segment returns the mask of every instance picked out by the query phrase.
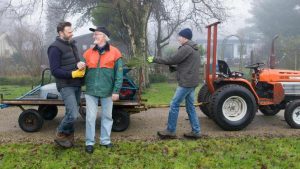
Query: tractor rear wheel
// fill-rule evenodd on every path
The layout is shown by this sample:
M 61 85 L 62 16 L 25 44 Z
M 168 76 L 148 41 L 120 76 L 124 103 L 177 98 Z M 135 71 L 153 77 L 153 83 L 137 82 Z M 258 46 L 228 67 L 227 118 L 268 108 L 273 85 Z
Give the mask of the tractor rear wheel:
M 28 132 L 35 132 L 41 129 L 44 121 L 43 117 L 41 116 L 37 110 L 33 109 L 29 109 L 24 111 L 20 114 L 18 121 L 20 127 L 23 131 Z
M 38 111 L 40 114 L 44 119 L 45 120 L 53 120 L 57 115 L 58 114 L 58 110 L 57 106 L 53 105 L 41 105 L 38 107 Z
M 112 114 L 113 122 L 112 131 L 119 132 L 126 130 L 129 126 L 130 122 L 130 117 L 129 113 L 121 109 L 115 109 L 114 107 Z
M 201 104 L 199 107 L 202 112 L 208 117 L 211 118 L 211 113 L 209 111 L 209 100 L 211 95 L 206 84 L 204 84 L 201 88 L 198 94 L 198 100 L 197 98 L 198 103 L 204 103 L 206 104 Z
M 265 116 L 273 116 L 279 113 L 281 109 L 281 108 L 275 105 L 268 105 L 266 106 L 260 106 L 259 109 Z
M 211 97 L 210 109 L 214 120 L 222 129 L 231 131 L 240 130 L 244 128 L 250 124 L 254 118 L 255 114 L 257 110 L 257 106 L 256 101 L 252 93 L 246 88 L 240 85 L 233 84 L 229 84 L 222 87 L 216 90 Z
M 300 100 L 295 100 L 288 104 L 285 110 L 284 116 L 286 121 L 291 127 L 296 129 L 300 129 Z

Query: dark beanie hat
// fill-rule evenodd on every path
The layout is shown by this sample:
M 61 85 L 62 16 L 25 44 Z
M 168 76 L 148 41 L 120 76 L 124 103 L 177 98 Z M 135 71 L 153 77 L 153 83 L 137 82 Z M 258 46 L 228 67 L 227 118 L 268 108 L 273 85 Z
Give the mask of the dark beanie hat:
M 103 26 L 97 26 L 97 28 L 89 28 L 89 30 L 93 32 L 97 31 L 101 32 L 105 34 L 109 37 L 110 36 L 110 32 Z
M 184 29 L 179 32 L 179 35 L 187 39 L 191 40 L 193 35 L 192 36 L 192 32 L 191 29 L 187 28 Z

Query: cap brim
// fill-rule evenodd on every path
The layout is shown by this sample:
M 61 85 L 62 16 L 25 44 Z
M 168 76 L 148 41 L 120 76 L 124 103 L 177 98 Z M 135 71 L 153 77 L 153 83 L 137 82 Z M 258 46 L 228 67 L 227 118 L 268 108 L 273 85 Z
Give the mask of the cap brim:
M 91 28 L 89 28 L 90 31 L 95 32 L 96 30 L 97 29 Z

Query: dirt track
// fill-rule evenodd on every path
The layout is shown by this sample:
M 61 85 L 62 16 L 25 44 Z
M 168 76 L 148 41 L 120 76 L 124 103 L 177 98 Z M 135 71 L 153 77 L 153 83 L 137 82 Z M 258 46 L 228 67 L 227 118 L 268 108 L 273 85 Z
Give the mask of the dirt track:
M 202 133 L 205 137 L 228 137 L 251 136 L 279 137 L 288 136 L 300 136 L 300 130 L 290 128 L 284 119 L 282 110 L 278 115 L 269 117 L 265 116 L 258 112 L 252 123 L 245 129 L 241 131 L 230 132 L 228 131 L 224 131 L 217 126 L 213 121 L 202 114 L 198 108 L 197 112 L 200 118 Z M 43 127 L 39 132 L 31 133 L 26 133 L 19 128 L 18 122 L 18 118 L 21 111 L 19 108 L 14 107 L 0 110 L 0 143 L 9 142 L 23 142 L 23 141 L 43 143 L 47 142 L 52 142 L 55 132 L 55 130 L 62 118 L 64 113 L 62 108 L 60 108 L 58 116 L 52 121 L 45 121 Z M 117 133 L 118 132 L 112 132 L 112 140 L 134 140 L 136 139 L 143 140 L 157 139 L 156 132 L 164 128 L 166 124 L 168 113 L 168 109 L 150 109 L 150 110 L 137 114 L 131 115 L 131 122 L 129 127 L 126 131 Z M 177 134 L 179 138 L 182 138 L 183 132 L 190 130 L 189 120 L 186 120 L 187 116 L 184 108 L 182 108 L 179 115 L 177 130 Z M 84 141 L 85 123 L 80 116 L 76 123 L 76 139 Z M 99 127 L 97 127 L 97 138 L 99 135 Z

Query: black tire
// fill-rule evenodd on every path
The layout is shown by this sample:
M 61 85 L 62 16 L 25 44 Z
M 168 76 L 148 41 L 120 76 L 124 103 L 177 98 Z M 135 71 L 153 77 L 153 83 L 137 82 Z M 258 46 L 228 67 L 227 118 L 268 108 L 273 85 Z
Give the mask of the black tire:
M 86 118 L 86 108 L 84 107 L 80 107 L 79 109 L 79 113 L 81 117 L 82 117 L 85 122 Z
M 121 109 L 113 109 L 112 118 L 113 118 L 113 122 L 112 131 L 116 132 L 120 132 L 126 130 L 129 126 L 130 122 L 130 118 L 129 113 L 128 113 L 125 111 Z
M 288 104 L 285 110 L 284 116 L 286 121 L 291 127 L 296 129 L 300 129 L 300 100 L 295 100 Z
M 254 118 L 255 114 L 257 110 L 257 106 L 256 101 L 252 93 L 246 88 L 240 85 L 230 84 L 222 87 L 216 90 L 211 97 L 210 109 L 214 120 L 222 129 L 230 131 L 235 131 L 240 130 L 244 128 L 250 124 Z M 235 117 L 231 117 L 237 110 L 239 114 Z M 226 113 L 226 109 L 225 105 L 229 106 L 226 108 L 232 113 Z
M 209 111 L 209 100 L 211 95 L 206 84 L 204 84 L 201 88 L 198 94 L 198 100 L 197 98 L 198 103 L 207 102 L 206 104 L 203 104 L 199 106 L 200 109 L 203 113 L 204 114 L 208 117 L 211 118 L 211 113 Z
M 281 108 L 275 105 L 268 105 L 266 106 L 260 106 L 259 109 L 263 115 L 264 114 L 266 116 L 273 116 L 279 113 L 281 109 Z
M 28 132 L 34 132 L 39 131 L 42 127 L 44 121 L 43 117 L 39 114 L 37 110 L 33 109 L 29 109 L 24 111 L 20 114 L 18 121 L 20 127 L 23 131 Z
M 38 111 L 40 115 L 45 119 L 43 120 L 52 120 L 57 116 L 58 112 L 58 110 L 57 106 L 53 105 L 41 105 L 38 107 Z

